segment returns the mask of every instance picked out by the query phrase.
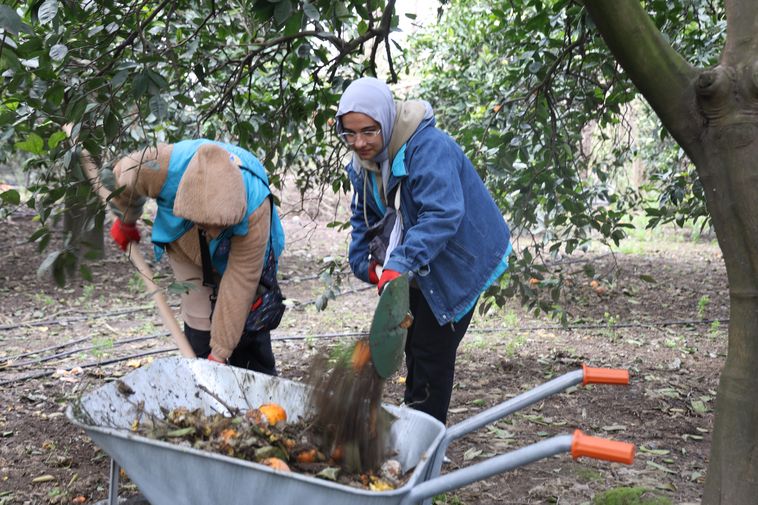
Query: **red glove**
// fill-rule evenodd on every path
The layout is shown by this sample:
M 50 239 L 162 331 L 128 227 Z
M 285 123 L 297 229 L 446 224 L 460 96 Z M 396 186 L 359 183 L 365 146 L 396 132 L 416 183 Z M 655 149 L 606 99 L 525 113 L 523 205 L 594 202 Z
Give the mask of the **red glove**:
M 116 217 L 110 230 L 110 235 L 122 251 L 126 251 L 128 244 L 133 241 L 140 242 L 140 234 L 136 224 L 129 224 L 125 223 Z
M 378 282 L 378 293 L 381 294 L 386 283 L 387 283 L 401 276 L 399 272 L 389 269 L 384 269 L 382 273 L 381 277 Z
M 368 267 L 368 272 L 369 282 L 372 284 L 379 284 L 379 278 L 376 272 L 376 267 L 378 266 L 378 262 L 374 260 L 371 260 Z
M 210 353 L 207 358 L 210 362 L 211 361 L 219 363 L 224 364 L 228 363 L 226 361 L 216 357 L 211 353 Z

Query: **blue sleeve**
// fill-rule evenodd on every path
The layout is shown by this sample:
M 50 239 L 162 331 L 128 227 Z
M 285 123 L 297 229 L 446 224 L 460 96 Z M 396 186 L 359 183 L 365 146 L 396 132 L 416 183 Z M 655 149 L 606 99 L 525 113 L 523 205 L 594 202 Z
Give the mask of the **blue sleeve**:
M 358 178 L 355 174 L 348 169 L 353 186 L 354 192 L 351 204 L 351 240 L 349 248 L 349 262 L 352 270 L 356 277 L 365 282 L 369 282 L 368 271 L 369 242 L 366 236 L 367 228 L 364 216 L 364 204 L 362 192 L 362 179 Z
M 409 190 L 410 197 L 418 210 L 416 223 L 405 229 L 403 242 L 393 251 L 385 267 L 403 273 L 409 271 L 417 272 L 423 267 L 430 264 L 456 233 L 463 219 L 465 206 L 462 186 L 459 173 L 460 157 L 447 140 L 432 137 L 421 142 L 407 155 L 408 176 L 403 183 L 408 186 L 403 189 L 404 193 Z

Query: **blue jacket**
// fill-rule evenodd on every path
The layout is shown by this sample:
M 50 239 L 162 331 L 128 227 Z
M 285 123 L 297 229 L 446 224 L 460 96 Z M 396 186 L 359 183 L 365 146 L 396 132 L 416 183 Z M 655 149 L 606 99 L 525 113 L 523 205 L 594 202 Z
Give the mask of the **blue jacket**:
M 510 232 L 498 208 L 470 161 L 452 138 L 435 127 L 435 118 L 429 118 L 422 123 L 392 161 L 391 172 L 387 185 L 389 195 L 402 179 L 400 208 L 404 227 L 403 241 L 391 254 L 385 267 L 402 273 L 411 272 L 440 325 L 453 322 L 473 307 L 479 296 L 507 267 L 507 257 L 510 252 Z M 354 166 L 351 161 L 347 170 L 355 191 L 351 206 L 352 239 L 349 250 L 350 266 L 357 277 L 368 282 L 368 242 L 364 211 L 370 226 L 380 220 L 385 208 L 377 197 L 373 177 L 369 178 L 368 202 L 363 199 L 363 179 L 365 171 Z
M 180 180 L 192 158 L 201 144 L 212 141 L 205 139 L 197 139 L 178 142 L 174 144 L 169 165 L 167 178 L 157 199 L 157 212 L 153 223 L 152 236 L 156 258 L 160 259 L 167 244 L 172 243 L 193 227 L 194 223 L 173 214 L 173 206 Z M 229 254 L 229 240 L 233 235 L 245 236 L 248 232 L 248 221 L 250 216 L 270 194 L 267 175 L 262 165 L 256 157 L 240 147 L 230 144 L 214 142 L 242 160 L 242 173 L 247 195 L 247 213 L 241 222 L 225 229 L 208 244 L 214 268 L 221 274 L 225 271 Z M 284 231 L 275 208 L 273 209 L 270 235 L 266 253 L 273 246 L 275 259 L 279 257 L 284 247 Z

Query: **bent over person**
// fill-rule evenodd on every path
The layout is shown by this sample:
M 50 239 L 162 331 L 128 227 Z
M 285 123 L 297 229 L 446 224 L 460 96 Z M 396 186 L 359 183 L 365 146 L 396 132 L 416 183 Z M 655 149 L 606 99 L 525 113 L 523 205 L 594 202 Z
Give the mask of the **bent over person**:
M 351 221 L 352 231 L 349 257 L 351 268 L 358 278 L 377 285 L 380 293 L 386 283 L 404 274 L 410 279 L 410 307 L 414 320 L 408 331 L 405 350 L 407 371 L 404 399 L 406 405 L 427 413 L 445 423 L 452 392 L 457 348 L 467 329 L 477 301 L 482 292 L 506 270 L 511 249 L 509 230 L 499 210 L 470 161 L 452 138 L 437 128 L 431 106 L 425 101 L 396 102 L 387 84 L 374 78 L 361 78 L 350 84 L 340 99 L 337 115 L 337 132 L 354 154 L 347 168 L 354 190 Z
M 190 287 L 182 296 L 182 313 L 186 335 L 196 356 L 276 376 L 276 368 L 269 331 L 279 324 L 284 308 L 276 277 L 278 258 L 284 248 L 284 233 L 269 190 L 267 175 L 258 159 L 247 151 L 234 145 L 199 139 L 166 144 L 132 153 L 118 161 L 113 168 L 113 189 L 122 188 L 111 201 L 117 216 L 110 231 L 115 242 L 125 251 L 130 241 L 139 241 L 140 234 L 136 224 L 146 197 L 156 199 L 157 209 L 152 228 L 152 240 L 157 260 L 166 254 L 177 281 Z

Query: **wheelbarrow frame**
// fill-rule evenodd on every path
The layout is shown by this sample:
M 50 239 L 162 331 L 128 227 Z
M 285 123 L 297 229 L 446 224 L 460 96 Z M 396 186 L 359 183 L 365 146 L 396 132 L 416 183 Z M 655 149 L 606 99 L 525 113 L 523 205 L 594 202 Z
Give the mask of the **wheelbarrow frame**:
M 462 436 L 560 391 L 587 380 L 587 368 L 571 372 L 487 410 L 447 429 L 440 422 L 428 415 L 408 408 L 383 405 L 396 418 L 390 438 L 390 446 L 396 450 L 404 472 L 414 469 L 406 483 L 395 490 L 379 492 L 359 489 L 301 474 L 280 472 L 257 463 L 146 438 L 129 431 L 130 410 L 140 398 L 144 403 L 144 411 L 158 414 L 157 407 L 200 406 L 208 410 L 227 411 L 226 404 L 236 408 L 273 401 L 282 403 L 293 421 L 305 416 L 308 388 L 304 384 L 205 361 L 177 357 L 161 359 L 120 379 L 135 391 L 134 399 L 125 398 L 114 384 L 108 384 L 84 395 L 78 404 L 69 405 L 66 413 L 71 422 L 84 429 L 93 440 L 111 456 L 108 505 L 118 504 L 119 468 L 124 468 L 152 505 L 175 503 L 205 503 L 216 502 L 250 504 L 267 501 L 265 496 L 275 496 L 279 504 L 308 502 L 338 505 L 355 503 L 385 505 L 408 505 L 431 501 L 434 496 L 553 455 L 570 452 L 576 457 L 587 456 L 630 463 L 634 450 L 632 445 L 588 437 L 580 433 L 559 435 L 440 476 L 442 461 L 449 444 Z M 160 367 L 175 372 L 172 382 L 198 385 L 214 394 L 202 394 L 195 388 L 176 387 L 167 395 L 160 383 Z M 185 477 L 184 484 L 173 482 L 179 461 L 190 473 L 199 472 L 198 478 Z M 158 396 L 150 397 L 149 390 L 157 390 Z

